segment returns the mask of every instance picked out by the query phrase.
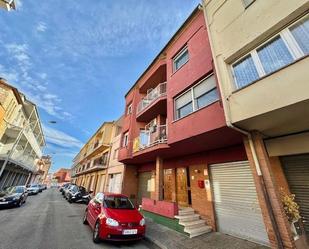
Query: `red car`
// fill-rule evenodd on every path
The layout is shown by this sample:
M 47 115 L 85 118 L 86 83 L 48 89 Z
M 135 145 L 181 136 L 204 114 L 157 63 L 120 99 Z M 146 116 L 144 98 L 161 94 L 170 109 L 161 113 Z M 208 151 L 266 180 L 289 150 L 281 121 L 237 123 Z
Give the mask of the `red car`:
M 93 231 L 93 240 L 96 244 L 101 240 L 111 240 L 115 241 L 128 240 L 139 240 L 143 238 L 145 234 L 145 219 L 134 206 L 127 196 L 121 194 L 103 193 L 98 193 L 89 203 L 86 209 L 83 220 L 83 224 L 89 224 Z

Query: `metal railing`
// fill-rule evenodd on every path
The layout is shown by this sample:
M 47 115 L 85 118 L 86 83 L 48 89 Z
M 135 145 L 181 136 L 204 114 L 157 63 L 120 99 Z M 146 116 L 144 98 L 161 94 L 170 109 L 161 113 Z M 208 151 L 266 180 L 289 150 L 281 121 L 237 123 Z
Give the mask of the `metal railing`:
M 160 125 L 158 126 L 154 126 L 149 129 L 150 130 L 145 130 L 141 132 L 140 136 L 134 139 L 133 149 L 133 153 L 158 144 L 167 143 L 167 126 L 165 125 Z
M 137 107 L 137 113 L 139 113 L 143 111 L 145 109 L 152 103 L 157 99 L 162 96 L 166 96 L 166 82 L 162 83 L 160 83 L 157 87 L 153 89 L 149 92 L 147 94 L 139 103 Z

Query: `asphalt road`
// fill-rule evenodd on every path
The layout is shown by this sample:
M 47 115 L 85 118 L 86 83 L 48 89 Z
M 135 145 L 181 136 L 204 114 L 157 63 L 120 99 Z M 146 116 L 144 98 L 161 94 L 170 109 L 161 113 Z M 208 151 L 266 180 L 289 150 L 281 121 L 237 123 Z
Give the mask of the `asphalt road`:
M 29 196 L 25 204 L 21 208 L 0 209 L 0 249 L 76 249 L 81 248 L 85 249 L 96 248 L 136 248 L 140 249 L 149 248 L 155 248 L 150 244 L 145 241 L 133 242 L 119 242 L 115 243 L 107 242 L 102 242 L 97 245 L 92 242 L 92 230 L 87 226 L 82 224 L 82 217 L 86 206 L 83 204 L 69 204 L 62 196 L 58 190 L 54 189 L 48 189 L 35 196 Z

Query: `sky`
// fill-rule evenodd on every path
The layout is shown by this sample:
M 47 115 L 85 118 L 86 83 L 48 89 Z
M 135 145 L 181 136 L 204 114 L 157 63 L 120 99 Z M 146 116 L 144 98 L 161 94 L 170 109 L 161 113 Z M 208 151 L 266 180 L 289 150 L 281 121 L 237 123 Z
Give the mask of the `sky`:
M 0 76 L 16 87 L 38 106 L 46 142 L 43 154 L 51 154 L 53 162 L 51 172 L 63 167 L 69 168 L 72 164 L 72 160 L 84 144 L 104 121 L 111 121 L 120 117 L 124 111 L 124 96 L 134 83 L 198 4 L 201 0 L 157 0 L 153 1 L 145 0 L 45 0 L 39 1 L 29 0 L 16 0 L 17 10 L 8 12 L 0 9 Z M 56 120 L 55 124 L 49 123 Z

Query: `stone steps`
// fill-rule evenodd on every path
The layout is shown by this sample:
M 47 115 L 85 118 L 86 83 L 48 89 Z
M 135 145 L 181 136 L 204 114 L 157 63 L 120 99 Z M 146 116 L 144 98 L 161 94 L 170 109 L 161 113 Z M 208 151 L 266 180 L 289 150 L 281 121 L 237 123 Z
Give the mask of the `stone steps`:
M 198 219 L 200 220 L 190 221 L 179 221 L 179 224 L 187 228 L 195 228 L 200 227 L 204 225 L 205 225 L 205 221 L 202 219 Z
M 178 216 L 176 214 L 175 218 L 179 220 L 179 224 L 183 226 L 184 226 L 184 232 L 188 233 L 190 237 L 191 238 L 207 233 L 211 232 L 212 228 L 209 226 L 207 226 L 205 220 L 202 219 L 199 214 L 196 214 L 194 209 L 190 207 L 187 207 L 183 208 L 179 208 Z
M 190 238 L 191 238 L 204 234 L 209 233 L 213 230 L 212 229 L 210 226 L 204 225 L 203 226 L 196 228 L 186 228 L 183 230 L 187 233 L 189 233 Z
M 175 218 L 182 222 L 183 221 L 193 221 L 198 220 L 200 219 L 200 215 L 196 214 L 191 214 L 189 215 L 179 215 L 175 216 Z

